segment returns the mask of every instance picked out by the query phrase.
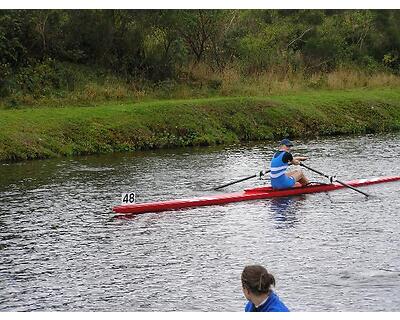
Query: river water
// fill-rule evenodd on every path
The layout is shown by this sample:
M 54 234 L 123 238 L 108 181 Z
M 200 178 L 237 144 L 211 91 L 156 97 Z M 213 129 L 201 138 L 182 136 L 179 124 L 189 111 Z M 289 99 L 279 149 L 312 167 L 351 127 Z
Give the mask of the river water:
M 136 192 L 137 202 L 215 194 L 206 190 L 223 183 L 250 175 L 264 168 L 274 149 L 275 145 L 258 143 L 206 148 L 194 148 L 25 162 L 0 165 L 0 311 L 242 311 L 246 302 L 241 291 L 240 274 L 246 264 L 262 264 L 276 277 L 275 291 L 292 311 L 400 311 L 400 181 L 362 188 L 376 197 L 366 200 L 362 195 L 348 189 L 289 198 L 260 200 L 162 213 L 148 213 L 129 219 L 115 219 L 111 207 L 120 203 L 122 192 Z M 309 156 L 308 165 L 330 175 L 336 174 L 342 180 L 400 174 L 400 134 L 327 138 L 297 141 L 293 153 Z M 268 183 L 255 179 L 223 189 L 220 193 Z M 307 172 L 313 181 L 327 182 L 323 178 Z

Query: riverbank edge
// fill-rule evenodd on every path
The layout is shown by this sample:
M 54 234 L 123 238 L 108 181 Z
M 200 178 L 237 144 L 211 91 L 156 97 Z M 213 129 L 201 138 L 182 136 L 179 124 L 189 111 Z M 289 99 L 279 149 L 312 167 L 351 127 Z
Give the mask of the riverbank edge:
M 394 88 L 369 90 L 313 91 L 282 96 L 260 97 L 224 97 L 204 99 L 178 100 L 171 100 L 140 103 L 107 104 L 94 107 L 66 107 L 26 108 L 18 110 L 0 110 L 0 161 L 5 162 L 79 155 L 101 154 L 116 152 L 133 152 L 138 150 L 237 143 L 241 141 L 277 141 L 284 137 L 294 138 L 400 131 L 400 89 Z

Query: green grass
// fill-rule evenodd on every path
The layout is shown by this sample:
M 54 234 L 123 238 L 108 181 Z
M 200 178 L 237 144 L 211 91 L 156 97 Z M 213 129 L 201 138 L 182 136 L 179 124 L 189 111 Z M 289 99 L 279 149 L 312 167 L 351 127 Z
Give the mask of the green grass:
M 391 131 L 400 129 L 400 89 L 391 89 L 361 89 L 334 91 L 311 91 L 266 97 L 219 97 L 204 99 L 170 100 L 135 103 L 107 103 L 93 107 L 53 107 L 25 108 L 13 110 L 0 110 L 0 161 L 7 161 L 114 152 L 142 150 L 148 149 L 220 144 L 254 140 L 277 140 L 285 136 L 298 137 Z

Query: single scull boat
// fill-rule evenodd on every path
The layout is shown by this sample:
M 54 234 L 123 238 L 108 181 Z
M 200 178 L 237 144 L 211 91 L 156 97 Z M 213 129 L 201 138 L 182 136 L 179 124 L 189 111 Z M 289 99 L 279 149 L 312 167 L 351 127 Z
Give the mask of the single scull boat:
M 184 208 L 215 205 L 250 200 L 289 196 L 301 194 L 324 192 L 345 188 L 345 186 L 336 182 L 329 184 L 313 184 L 303 187 L 298 184 L 293 188 L 289 189 L 275 190 L 268 186 L 260 187 L 249 189 L 239 192 L 225 194 L 205 196 L 196 198 L 180 199 L 156 202 L 142 203 L 138 203 L 114 206 L 113 211 L 119 215 L 127 216 L 149 212 L 156 212 L 183 209 Z M 356 187 L 388 182 L 396 181 L 400 180 L 400 176 L 388 176 L 369 179 L 363 179 L 348 181 L 345 183 L 351 186 Z

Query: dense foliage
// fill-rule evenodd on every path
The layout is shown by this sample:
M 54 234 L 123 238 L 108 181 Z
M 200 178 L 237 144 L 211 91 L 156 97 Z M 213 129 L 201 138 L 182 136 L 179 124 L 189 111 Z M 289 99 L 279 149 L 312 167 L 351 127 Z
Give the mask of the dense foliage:
M 44 96 L 49 91 L 60 89 L 71 90 L 94 73 L 89 72 L 82 74 L 82 70 L 96 70 L 95 75 L 111 74 L 129 82 L 139 79 L 153 83 L 161 81 L 194 81 L 189 72 L 191 65 L 204 64 L 217 73 L 229 68 L 233 68 L 246 76 L 272 71 L 283 75 L 295 72 L 310 74 L 317 72 L 328 72 L 344 66 L 359 68 L 367 72 L 384 70 L 397 74 L 400 70 L 400 11 L 396 10 L 0 10 L 0 97 L 6 97 L 17 92 L 27 92 Z M 213 85 L 217 87 L 221 84 L 216 81 Z

